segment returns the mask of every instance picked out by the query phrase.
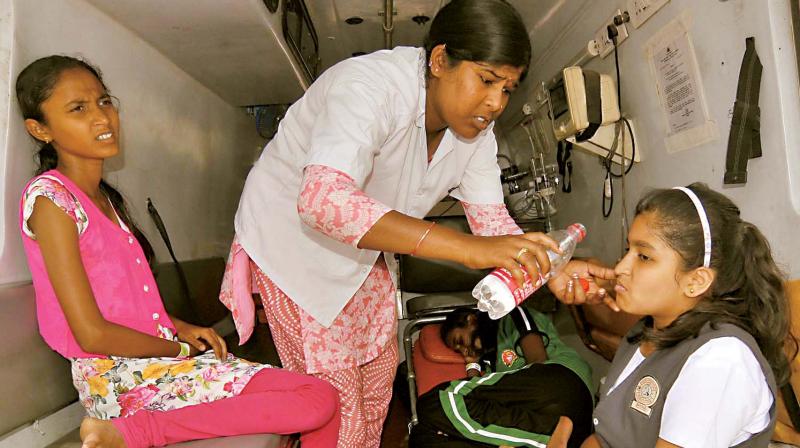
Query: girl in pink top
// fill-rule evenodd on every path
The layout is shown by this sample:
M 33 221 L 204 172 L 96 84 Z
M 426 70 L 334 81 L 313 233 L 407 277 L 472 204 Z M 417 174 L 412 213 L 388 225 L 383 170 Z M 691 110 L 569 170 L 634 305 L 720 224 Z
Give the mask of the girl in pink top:
M 36 60 L 20 74 L 15 88 L 28 132 L 42 144 L 38 154 L 41 167 L 23 192 L 19 222 L 35 288 L 39 329 L 46 343 L 71 361 L 74 384 L 89 415 L 80 427 L 84 447 L 144 447 L 212 437 L 256 433 L 300 434 L 304 447 L 335 447 L 340 419 L 336 390 L 319 379 L 241 360 L 227 353 L 225 342 L 212 328 L 200 328 L 167 315 L 149 267 L 153 249 L 131 220 L 120 194 L 101 179 L 104 160 L 118 154 L 119 119 L 114 99 L 109 94 L 98 71 L 84 61 L 62 56 L 52 56 Z

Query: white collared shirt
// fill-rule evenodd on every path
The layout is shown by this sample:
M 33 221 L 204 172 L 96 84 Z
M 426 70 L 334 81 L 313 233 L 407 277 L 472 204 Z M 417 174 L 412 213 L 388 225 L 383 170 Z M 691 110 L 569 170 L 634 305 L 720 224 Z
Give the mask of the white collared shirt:
M 688 357 L 664 402 L 659 438 L 684 448 L 720 448 L 738 445 L 766 428 L 770 422 L 770 410 L 774 399 L 758 361 L 748 346 L 737 337 L 719 337 L 708 341 Z M 606 395 L 614 391 L 646 359 L 638 349 Z
M 236 232 L 243 247 L 250 257 L 286 295 L 324 326 L 329 326 L 363 282 L 379 255 L 378 251 L 359 249 L 342 243 L 304 225 L 298 216 L 296 203 L 299 194 L 303 168 L 308 165 L 325 165 L 349 174 L 366 194 L 399 212 L 418 218 L 424 217 L 432 207 L 448 194 L 472 204 L 501 204 L 503 200 L 496 157 L 497 145 L 491 126 L 472 140 L 465 140 L 447 130 L 432 160 L 428 164 L 425 125 L 425 54 L 423 48 L 399 47 L 343 61 L 327 70 L 287 112 L 274 139 L 269 142 L 248 176 L 235 219 Z

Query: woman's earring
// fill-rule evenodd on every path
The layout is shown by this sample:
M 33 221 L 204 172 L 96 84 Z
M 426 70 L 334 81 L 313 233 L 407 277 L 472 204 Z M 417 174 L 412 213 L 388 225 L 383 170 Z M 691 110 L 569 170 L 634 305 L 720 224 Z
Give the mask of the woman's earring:
M 690 294 L 694 294 L 694 288 L 689 288 L 689 292 Z

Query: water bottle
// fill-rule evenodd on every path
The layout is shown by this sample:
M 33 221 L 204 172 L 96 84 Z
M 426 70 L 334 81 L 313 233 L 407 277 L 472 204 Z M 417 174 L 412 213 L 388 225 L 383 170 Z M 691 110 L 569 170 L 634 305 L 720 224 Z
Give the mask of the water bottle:
M 543 277 L 540 272 L 538 286 L 532 281 L 527 271 L 523 269 L 524 273 L 524 283 L 521 287 L 517 284 L 508 270 L 504 268 L 495 269 L 474 287 L 472 294 L 478 301 L 478 309 L 489 314 L 490 319 L 498 319 L 506 315 L 562 269 L 571 258 L 578 242 L 582 241 L 586 234 L 585 227 L 579 223 L 571 224 L 567 229 L 553 231 L 547 234 L 557 242 L 562 253 L 558 254 L 549 250 L 547 252 L 551 265 L 550 271 L 547 277 Z M 584 279 L 580 279 L 584 290 L 588 289 L 588 284 Z

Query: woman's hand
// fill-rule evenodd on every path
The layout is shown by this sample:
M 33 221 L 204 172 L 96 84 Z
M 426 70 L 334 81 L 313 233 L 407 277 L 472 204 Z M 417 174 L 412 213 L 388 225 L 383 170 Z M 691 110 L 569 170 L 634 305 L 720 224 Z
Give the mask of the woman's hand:
M 223 338 L 212 328 L 196 326 L 173 318 L 173 322 L 176 326 L 177 336 L 180 341 L 187 342 L 192 347 L 197 350 L 197 353 L 191 353 L 192 356 L 206 351 L 208 346 L 212 348 L 218 360 L 225 360 L 227 357 L 227 347 Z
M 595 260 L 572 260 L 562 269 L 560 273 L 549 280 L 548 286 L 555 296 L 563 303 L 579 305 L 586 303 L 592 304 L 604 303 L 615 311 L 620 311 L 618 306 L 608 292 L 615 278 L 614 270 L 605 267 Z
M 461 252 L 461 264 L 473 269 L 494 268 L 498 267 L 507 269 L 512 275 L 518 286 L 524 284 L 524 275 L 526 271 L 534 283 L 538 281 L 540 276 L 546 276 L 550 269 L 550 263 L 547 253 L 547 249 L 560 253 L 558 245 L 553 239 L 540 232 L 515 235 L 484 237 L 469 235 L 464 235 L 459 248 Z

